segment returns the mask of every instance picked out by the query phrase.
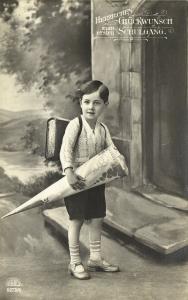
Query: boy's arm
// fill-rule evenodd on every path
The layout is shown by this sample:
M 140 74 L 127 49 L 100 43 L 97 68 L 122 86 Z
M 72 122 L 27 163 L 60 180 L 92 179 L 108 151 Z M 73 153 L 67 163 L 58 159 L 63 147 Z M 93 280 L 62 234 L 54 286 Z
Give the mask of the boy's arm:
M 73 189 L 78 190 L 76 189 L 81 190 L 85 188 L 85 179 L 79 175 L 77 175 L 71 167 L 69 167 L 65 169 L 65 174 L 67 178 L 68 183 L 70 184 Z
M 105 128 L 106 134 L 105 133 L 106 137 L 105 142 L 106 143 L 106 147 L 110 147 L 108 146 L 114 145 L 115 146 L 112 139 L 110 132 L 108 128 L 105 124 L 103 124 Z
M 66 168 L 73 168 L 74 156 L 74 149 L 78 134 L 80 126 L 79 124 L 79 120 L 77 118 L 71 121 L 70 121 L 66 128 L 65 133 L 63 137 L 62 143 L 60 151 L 60 159 L 63 170 L 64 172 Z

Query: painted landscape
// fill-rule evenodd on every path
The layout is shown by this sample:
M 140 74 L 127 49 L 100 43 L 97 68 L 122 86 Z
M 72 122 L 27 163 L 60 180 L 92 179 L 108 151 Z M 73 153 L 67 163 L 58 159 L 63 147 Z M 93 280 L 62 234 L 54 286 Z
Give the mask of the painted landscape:
M 0 150 L 13 152 L 16 151 L 22 151 L 27 150 L 32 153 L 37 153 L 40 155 L 44 155 L 45 141 L 45 137 L 46 123 L 48 116 L 46 112 L 35 110 L 19 111 L 15 111 L 17 112 L 5 110 L 0 109 L 0 139 L 1 141 Z
M 46 124 L 48 118 L 48 114 L 42 111 L 36 110 L 32 110 L 15 112 L 4 110 L 0 110 L 0 138 L 1 142 L 0 149 L 0 181 L 1 191 L 5 192 L 16 191 L 20 192 L 21 191 L 30 196 L 32 194 L 43 188 L 42 179 L 44 180 L 51 174 L 51 175 L 58 170 L 57 166 L 52 163 L 46 162 L 44 155 L 45 148 Z M 48 185 L 49 181 L 45 184 Z M 37 180 L 37 185 L 35 184 Z

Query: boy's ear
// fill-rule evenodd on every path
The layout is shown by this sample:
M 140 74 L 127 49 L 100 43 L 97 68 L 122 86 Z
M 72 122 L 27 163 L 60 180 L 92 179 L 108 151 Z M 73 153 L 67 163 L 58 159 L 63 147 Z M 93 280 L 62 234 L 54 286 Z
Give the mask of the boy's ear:
M 108 106 L 109 104 L 108 100 L 106 103 L 105 101 L 105 105 Z

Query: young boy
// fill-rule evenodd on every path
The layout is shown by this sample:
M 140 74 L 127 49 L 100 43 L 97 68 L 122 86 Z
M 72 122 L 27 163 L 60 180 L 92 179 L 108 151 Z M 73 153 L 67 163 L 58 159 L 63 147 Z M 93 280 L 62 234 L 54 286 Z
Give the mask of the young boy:
M 69 270 L 70 274 L 79 279 L 90 279 L 89 271 L 95 271 L 114 272 L 119 271 L 118 266 L 113 265 L 103 259 L 101 255 L 101 236 L 103 219 L 106 214 L 105 191 L 105 185 L 102 185 L 86 190 L 65 198 L 65 204 L 69 217 L 68 242 L 69 240 L 70 261 Z M 80 133 L 80 122 L 78 118 L 73 119 L 68 125 L 65 132 L 60 153 L 60 158 L 64 172 L 70 185 L 74 189 L 81 190 L 85 185 L 85 179 L 75 174 L 75 169 L 113 143 L 108 128 L 103 124 L 98 121 L 99 116 L 101 115 L 108 105 L 109 90 L 102 82 L 95 80 L 86 84 L 80 92 L 80 104 L 82 111 L 82 128 Z M 90 257 L 87 266 L 88 272 L 84 267 L 81 260 L 79 250 L 79 242 L 80 230 L 83 224 L 84 220 L 91 220 L 88 222 L 89 230 L 90 252 Z

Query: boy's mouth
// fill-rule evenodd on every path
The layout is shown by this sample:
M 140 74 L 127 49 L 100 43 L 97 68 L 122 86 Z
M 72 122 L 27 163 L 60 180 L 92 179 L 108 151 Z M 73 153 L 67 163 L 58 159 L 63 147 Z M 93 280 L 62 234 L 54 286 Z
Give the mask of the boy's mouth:
M 90 112 L 92 111 L 88 112 L 90 111 L 86 112 L 91 115 L 94 115 L 96 113 L 94 112 Z

